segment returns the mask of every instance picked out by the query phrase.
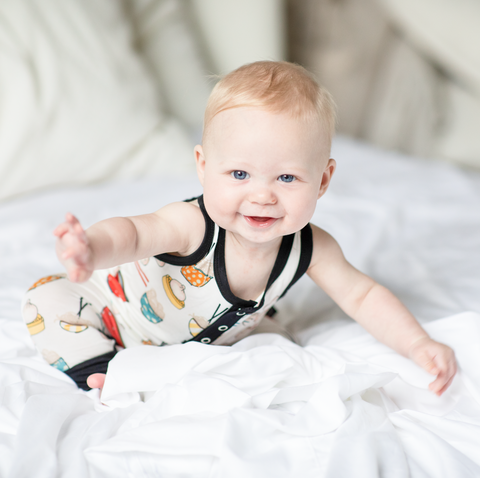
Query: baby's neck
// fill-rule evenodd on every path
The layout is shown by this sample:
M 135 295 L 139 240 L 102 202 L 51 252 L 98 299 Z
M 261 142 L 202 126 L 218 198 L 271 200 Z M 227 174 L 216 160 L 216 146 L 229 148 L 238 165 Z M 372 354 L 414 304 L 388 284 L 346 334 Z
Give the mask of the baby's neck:
M 280 247 L 283 237 L 276 238 L 275 240 L 265 243 L 254 243 L 243 238 L 242 236 L 226 231 L 226 246 L 225 244 L 226 251 L 231 250 L 232 252 L 258 260 L 269 257 L 271 254 L 276 256 Z
M 238 297 L 247 300 L 257 300 L 265 289 L 272 270 L 276 260 L 282 239 L 281 237 L 272 242 L 261 244 L 252 243 L 236 236 L 227 231 L 225 241 L 225 264 L 228 281 L 231 291 Z

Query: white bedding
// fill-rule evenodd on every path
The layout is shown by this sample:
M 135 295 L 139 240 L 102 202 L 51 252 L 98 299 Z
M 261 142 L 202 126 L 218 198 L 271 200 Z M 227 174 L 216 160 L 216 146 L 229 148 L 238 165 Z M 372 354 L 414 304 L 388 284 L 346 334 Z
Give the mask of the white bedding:
M 312 221 L 335 235 L 350 262 L 394 291 L 423 323 L 433 337 L 454 347 L 461 368 L 449 391 L 439 398 L 426 389 L 431 378 L 411 362 L 378 343 L 342 313 L 305 276 L 279 304 L 278 319 L 296 333 L 302 346 L 272 334 L 254 335 L 229 348 L 194 343 L 160 348 L 144 346 L 120 352 L 111 364 L 101 404 L 97 391 L 80 392 L 67 376 L 46 364 L 33 348 L 20 316 L 20 300 L 25 290 L 41 275 L 61 270 L 54 253 L 53 228 L 68 210 L 76 214 L 86 226 L 108 216 L 139 214 L 202 192 L 195 177 L 174 177 L 59 190 L 12 201 L 0 207 L 0 477 L 241 477 L 465 477 L 480 477 L 480 209 L 480 174 L 462 171 L 446 165 L 392 155 L 339 138 L 333 149 L 339 165 L 329 192 L 322 198 Z

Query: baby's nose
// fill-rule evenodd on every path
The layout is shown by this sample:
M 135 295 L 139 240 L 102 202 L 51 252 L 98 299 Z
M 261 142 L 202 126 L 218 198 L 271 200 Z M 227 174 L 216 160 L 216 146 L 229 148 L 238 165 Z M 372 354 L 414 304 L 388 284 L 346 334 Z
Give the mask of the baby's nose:
M 273 191 L 269 187 L 263 186 L 261 187 L 257 187 L 252 190 L 250 194 L 249 200 L 253 203 L 264 205 L 274 205 L 277 201 L 276 197 Z

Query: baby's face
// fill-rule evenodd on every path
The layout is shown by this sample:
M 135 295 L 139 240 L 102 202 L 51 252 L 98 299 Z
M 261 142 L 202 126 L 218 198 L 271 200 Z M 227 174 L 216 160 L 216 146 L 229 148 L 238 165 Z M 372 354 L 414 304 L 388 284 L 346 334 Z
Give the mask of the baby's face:
M 327 139 L 320 127 L 309 125 L 283 114 L 275 114 L 261 109 L 246 107 L 223 111 L 213 118 L 206 145 L 195 147 L 198 173 L 204 189 L 205 206 L 211 218 L 221 227 L 253 243 L 267 243 L 285 235 L 299 231 L 308 223 L 314 212 L 317 200 L 325 190 L 335 167 L 334 161 L 329 159 L 325 143 Z

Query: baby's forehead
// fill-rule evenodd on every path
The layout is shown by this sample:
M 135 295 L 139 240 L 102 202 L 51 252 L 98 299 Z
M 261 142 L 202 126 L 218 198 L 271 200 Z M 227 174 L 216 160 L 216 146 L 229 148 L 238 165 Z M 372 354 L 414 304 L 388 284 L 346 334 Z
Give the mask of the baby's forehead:
M 207 158 L 215 158 L 223 163 L 230 162 L 247 162 L 252 161 L 260 166 L 263 158 L 276 157 L 278 161 L 299 164 L 314 158 L 323 158 L 329 154 L 330 144 L 325 128 L 319 127 L 318 123 L 309 123 L 301 119 L 297 119 L 288 114 L 273 112 L 264 109 L 248 107 L 225 110 L 218 114 L 212 121 L 212 127 L 203 146 Z M 313 164 L 307 167 L 315 167 Z
M 277 111 L 263 107 L 247 106 L 228 108 L 218 113 L 212 118 L 208 127 L 207 135 L 215 136 L 217 134 L 221 135 L 239 133 L 253 133 L 259 131 L 267 133 L 271 130 L 275 130 L 284 127 L 293 131 L 300 131 L 307 134 L 326 136 L 327 132 L 324 124 L 317 116 L 305 117 L 300 117 L 291 113 L 290 111 Z

